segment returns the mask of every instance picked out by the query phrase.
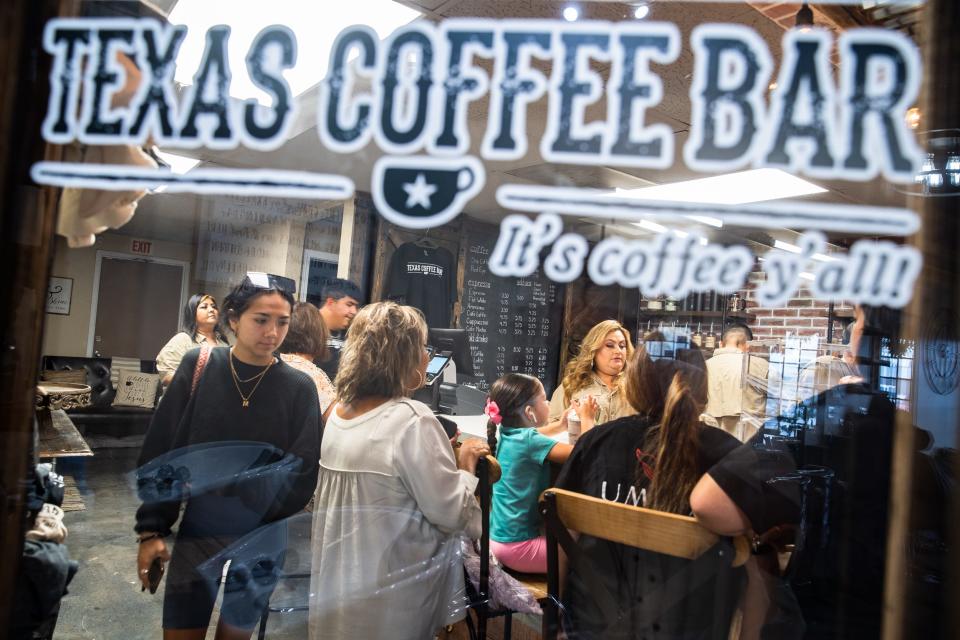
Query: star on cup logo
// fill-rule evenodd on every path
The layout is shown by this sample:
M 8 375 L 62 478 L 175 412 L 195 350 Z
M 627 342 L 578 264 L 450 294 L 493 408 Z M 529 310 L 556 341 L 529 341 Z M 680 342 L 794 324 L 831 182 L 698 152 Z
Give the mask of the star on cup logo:
M 427 183 L 424 173 L 420 172 L 413 183 L 407 183 L 403 184 L 403 190 L 407 193 L 406 208 L 411 209 L 418 205 L 429 212 L 431 196 L 437 191 L 437 186 Z
M 373 169 L 371 193 L 378 212 L 391 222 L 405 228 L 424 229 L 441 225 L 451 220 L 463 210 L 464 205 L 480 191 L 485 181 L 485 173 L 481 162 L 475 157 L 467 156 L 457 159 L 410 156 L 405 157 L 385 156 L 376 162 Z

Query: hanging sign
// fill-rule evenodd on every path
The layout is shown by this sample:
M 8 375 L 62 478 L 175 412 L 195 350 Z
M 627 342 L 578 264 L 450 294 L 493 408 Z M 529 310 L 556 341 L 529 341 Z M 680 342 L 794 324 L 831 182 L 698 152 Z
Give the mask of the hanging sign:
M 678 27 L 668 23 L 453 19 L 435 25 L 422 20 L 402 27 L 382 42 L 368 26 L 344 29 L 332 45 L 328 74 L 319 87 L 317 126 L 320 146 L 349 155 L 373 143 L 386 153 L 372 167 L 371 192 L 379 213 L 397 225 L 418 229 L 441 225 L 457 216 L 486 184 L 483 160 L 508 161 L 525 157 L 531 143 L 526 120 L 529 104 L 547 99 L 547 125 L 538 149 L 546 162 L 660 169 L 671 167 L 678 156 L 693 170 L 713 173 L 768 166 L 820 179 L 914 181 L 922 155 L 904 118 L 917 99 L 922 68 L 916 46 L 904 35 L 877 29 L 849 29 L 836 38 L 824 29 L 789 30 L 782 39 L 782 61 L 775 79 L 773 56 L 759 34 L 742 25 L 704 24 L 692 29 L 689 44 L 695 61 L 690 87 L 690 134 L 682 149 L 675 149 L 673 132 L 665 125 L 646 123 L 647 111 L 662 101 L 663 83 L 650 66 L 674 64 L 683 45 Z M 918 217 L 908 209 L 814 203 L 723 206 L 631 201 L 594 190 L 505 184 L 498 188 L 497 201 L 507 209 L 538 215 L 505 217 L 490 266 L 498 275 L 523 277 L 539 266 L 540 250 L 550 249 L 543 271 L 561 283 L 586 271 L 595 282 L 637 286 L 646 294 L 742 289 L 754 258 L 745 247 L 709 247 L 692 251 L 691 241 L 666 234 L 651 242 L 609 238 L 591 249 L 583 237 L 563 232 L 559 215 L 685 223 L 691 215 L 705 215 L 742 227 L 803 229 L 803 252 L 788 257 L 775 250 L 764 257 L 767 284 L 760 296 L 767 305 L 786 299 L 797 287 L 799 274 L 814 271 L 816 296 L 901 307 L 908 301 L 921 261 L 916 250 L 886 242 L 861 241 L 835 263 L 811 264 L 811 258 L 824 243 L 821 231 L 906 237 L 918 230 Z M 287 140 L 297 107 L 283 73 L 297 64 L 296 40 L 291 30 L 275 24 L 260 31 L 243 62 L 251 80 L 273 98 L 269 107 L 228 97 L 230 78 L 242 65 L 227 56 L 228 26 L 212 26 L 192 85 L 177 100 L 172 69 L 187 28 L 145 19 L 55 19 L 45 28 L 44 47 L 53 57 L 50 98 L 42 135 L 51 143 L 155 144 L 182 147 L 275 149 Z M 326 199 L 351 198 L 355 184 L 343 175 L 264 169 L 199 168 L 182 175 L 159 169 L 39 162 L 31 170 L 37 183 L 103 189 L 154 188 L 166 184 L 167 190 Z M 114 107 L 110 98 L 124 83 L 118 54 L 132 58 L 144 77 L 129 104 Z M 490 107 L 481 139 L 474 140 L 466 123 L 469 105 L 483 98 Z M 605 96 L 607 114 L 598 121 L 585 121 L 586 107 Z M 607 79 L 591 69 L 591 60 L 609 66 Z M 840 71 L 835 83 L 831 59 L 837 50 Z M 493 60 L 492 74 L 477 64 L 480 58 Z M 766 93 L 772 80 L 778 87 L 767 104 Z M 534 61 L 550 62 L 549 77 Z

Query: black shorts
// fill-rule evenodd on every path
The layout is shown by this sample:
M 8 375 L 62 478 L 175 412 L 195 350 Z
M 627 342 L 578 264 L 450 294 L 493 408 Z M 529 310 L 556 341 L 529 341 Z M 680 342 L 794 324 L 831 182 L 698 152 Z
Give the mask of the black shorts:
M 261 528 L 242 537 L 216 536 L 197 537 L 178 535 L 175 541 L 166 579 L 163 608 L 163 629 L 186 629 L 207 628 L 211 617 L 221 582 L 225 563 L 230 560 L 219 617 L 225 624 L 244 629 L 252 629 L 260 618 L 280 577 L 285 555 L 287 536 L 286 521 L 281 521 Z

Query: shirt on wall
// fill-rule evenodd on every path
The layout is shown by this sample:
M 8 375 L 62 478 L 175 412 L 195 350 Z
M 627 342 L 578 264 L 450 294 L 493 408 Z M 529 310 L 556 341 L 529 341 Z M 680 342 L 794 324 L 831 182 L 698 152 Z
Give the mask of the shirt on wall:
M 446 328 L 450 327 L 452 307 L 457 298 L 456 289 L 456 265 L 453 254 L 445 248 L 439 247 L 434 248 L 419 246 L 414 243 L 406 243 L 397 248 L 391 259 L 385 290 L 385 297 L 420 309 L 424 314 L 429 327 Z

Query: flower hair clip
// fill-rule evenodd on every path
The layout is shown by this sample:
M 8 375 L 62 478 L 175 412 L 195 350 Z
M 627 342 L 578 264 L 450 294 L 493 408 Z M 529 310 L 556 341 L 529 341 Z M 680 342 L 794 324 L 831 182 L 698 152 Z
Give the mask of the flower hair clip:
M 488 398 L 484 410 L 484 414 L 496 425 L 501 425 L 502 420 L 497 403 Z

